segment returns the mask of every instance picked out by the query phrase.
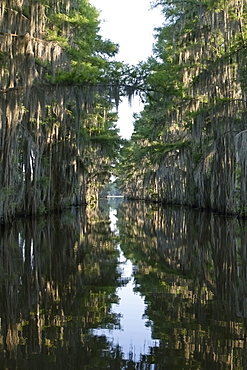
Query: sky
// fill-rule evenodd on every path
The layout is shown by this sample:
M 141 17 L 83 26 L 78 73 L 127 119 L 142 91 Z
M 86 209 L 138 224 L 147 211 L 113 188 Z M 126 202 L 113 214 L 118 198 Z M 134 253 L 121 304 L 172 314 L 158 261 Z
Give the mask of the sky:
M 150 10 L 150 0 L 90 0 L 91 4 L 101 11 L 100 19 L 101 21 L 101 34 L 104 38 L 109 39 L 120 46 L 120 50 L 116 57 L 117 60 L 132 64 L 136 64 L 141 61 L 147 59 L 152 53 L 154 27 L 161 26 L 163 19 L 159 9 Z M 120 104 L 118 113 L 119 117 L 117 125 L 119 127 L 121 136 L 125 138 L 129 139 L 133 130 L 133 113 L 139 113 L 143 107 L 138 98 L 135 98 L 130 108 L 127 98 Z

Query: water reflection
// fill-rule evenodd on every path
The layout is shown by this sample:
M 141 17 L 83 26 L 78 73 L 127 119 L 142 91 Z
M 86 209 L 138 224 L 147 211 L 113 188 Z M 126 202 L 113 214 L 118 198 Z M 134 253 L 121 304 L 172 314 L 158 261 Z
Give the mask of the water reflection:
M 176 369 L 193 368 L 198 369 L 210 367 L 214 369 L 246 369 L 246 306 L 247 302 L 246 267 L 246 223 L 241 223 L 235 218 L 226 219 L 212 214 L 201 213 L 186 209 L 178 208 L 169 208 L 161 209 L 135 202 L 130 209 L 126 204 L 121 211 L 122 216 L 119 215 L 119 228 L 122 235 L 122 247 L 126 255 L 138 264 L 138 270 L 135 274 L 137 289 L 144 297 L 147 305 L 146 314 L 150 320 L 153 336 L 160 339 L 160 346 L 155 351 L 155 362 L 160 363 L 161 357 L 167 368 Z
M 88 209 L 80 211 L 75 210 L 61 216 L 56 216 L 49 219 L 36 221 L 20 220 L 7 229 L 2 230 L 0 242 L 0 316 L 1 320 L 0 343 L 0 368 L 7 369 L 60 369 L 64 367 L 68 369 L 79 369 L 88 366 L 93 369 L 99 363 L 109 363 L 114 355 L 110 353 L 106 356 L 103 351 L 108 348 L 108 343 L 101 338 L 92 337 L 88 336 L 89 329 L 100 325 L 117 326 L 119 320 L 117 315 L 110 312 L 111 305 L 117 300 L 115 292 L 119 285 L 118 280 L 120 275 L 117 268 L 118 252 L 115 247 L 115 242 L 109 226 L 109 220 L 105 219 L 101 212 Z
M 119 257 L 118 259 L 120 267 L 121 279 L 127 282 L 127 285 L 123 287 L 119 287 L 116 292 L 120 303 L 112 305 L 112 312 L 120 317 L 120 327 L 113 330 L 93 330 L 94 335 L 105 335 L 107 340 L 111 342 L 113 346 L 120 346 L 125 359 L 139 360 L 140 356 L 149 354 L 151 347 L 157 346 L 158 342 L 153 340 L 150 328 L 146 326 L 146 320 L 144 320 L 143 316 L 146 306 L 144 300 L 139 293 L 134 291 L 135 280 L 133 274 L 135 268 L 130 259 L 126 259 L 119 243 L 116 248 L 119 250 Z M 117 236 L 119 232 L 117 225 L 116 211 L 111 208 L 110 211 L 111 228 Z
M 247 369 L 247 342 L 246 338 L 247 296 L 247 223 L 233 218 L 226 218 L 177 207 L 162 208 L 148 203 L 123 203 L 109 214 L 109 203 L 98 209 L 72 210 L 64 214 L 38 220 L 19 220 L 10 227 L 1 228 L 0 239 L 0 369 L 179 369 Z

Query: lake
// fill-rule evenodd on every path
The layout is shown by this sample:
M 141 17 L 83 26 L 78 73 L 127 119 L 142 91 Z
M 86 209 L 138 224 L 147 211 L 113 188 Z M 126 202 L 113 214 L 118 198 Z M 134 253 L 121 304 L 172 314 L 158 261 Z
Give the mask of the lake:
M 192 209 L 139 202 L 127 202 L 120 198 L 101 201 L 99 207 L 73 208 L 63 213 L 36 219 L 18 219 L 10 226 L 1 227 L 0 247 L 0 369 L 143 369 L 247 369 L 247 222 L 233 217 L 225 217 Z

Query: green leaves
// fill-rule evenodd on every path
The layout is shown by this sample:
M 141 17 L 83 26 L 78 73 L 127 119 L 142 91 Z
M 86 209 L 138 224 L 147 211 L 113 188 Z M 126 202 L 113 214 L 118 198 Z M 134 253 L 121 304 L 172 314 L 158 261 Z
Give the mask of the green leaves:
M 80 0 L 79 7 L 75 8 L 71 7 L 69 13 L 62 9 L 56 13 L 52 12 L 52 8 L 48 8 L 49 26 L 47 29 L 47 39 L 58 42 L 60 46 L 64 48 L 68 51 L 70 58 L 70 68 L 62 68 L 58 69 L 55 76 L 51 79 L 53 83 L 80 84 L 96 84 L 108 81 L 107 74 L 108 70 L 112 74 L 112 64 L 109 59 L 113 57 L 118 51 L 118 45 L 110 41 L 109 39 L 105 40 L 98 34 L 100 22 L 98 18 L 99 14 L 97 10 L 86 0 Z

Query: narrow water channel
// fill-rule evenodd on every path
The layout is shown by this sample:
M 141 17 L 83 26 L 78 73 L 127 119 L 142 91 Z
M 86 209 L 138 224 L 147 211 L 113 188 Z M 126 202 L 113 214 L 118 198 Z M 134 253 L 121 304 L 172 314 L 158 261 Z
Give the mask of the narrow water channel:
M 103 201 L 98 208 L 72 209 L 60 214 L 35 220 L 19 219 L 8 227 L 2 228 L 0 234 L 0 369 L 22 370 L 133 369 L 207 369 L 247 369 L 247 222 L 233 217 L 225 217 L 180 207 L 166 207 L 140 202 L 123 202 L 116 204 Z
M 150 328 L 147 324 L 147 320 L 145 317 L 145 312 L 146 306 L 144 300 L 139 293 L 135 291 L 135 282 L 133 272 L 136 266 L 132 263 L 130 259 L 126 258 L 121 248 L 120 242 L 116 247 L 119 251 L 119 256 L 118 260 L 121 280 L 128 280 L 128 282 L 125 286 L 117 288 L 116 292 L 119 303 L 112 305 L 112 312 L 120 317 L 120 327 L 112 330 L 102 329 L 97 329 L 92 332 L 96 335 L 105 335 L 112 344 L 114 346 L 120 346 L 125 359 L 139 360 L 140 355 L 147 355 L 152 347 L 158 346 L 159 340 L 154 340 L 152 337 L 152 333 Z M 117 223 L 116 210 L 110 208 L 109 214 L 111 223 L 111 230 L 115 235 L 119 235 L 119 231 L 117 227 Z

